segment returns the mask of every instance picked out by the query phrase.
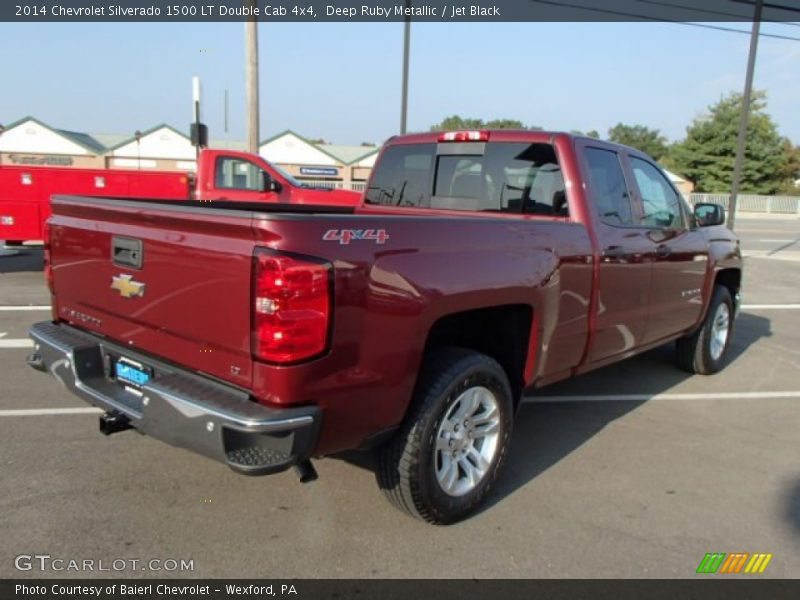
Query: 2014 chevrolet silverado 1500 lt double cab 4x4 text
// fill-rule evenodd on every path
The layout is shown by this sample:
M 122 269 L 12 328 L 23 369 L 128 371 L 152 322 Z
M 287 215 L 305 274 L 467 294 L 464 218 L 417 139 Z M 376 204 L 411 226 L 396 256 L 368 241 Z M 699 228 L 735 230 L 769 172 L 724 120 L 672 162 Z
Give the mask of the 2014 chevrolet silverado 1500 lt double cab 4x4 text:
M 568 134 L 525 131 L 469 131 L 394 137 L 383 147 L 360 208 L 214 204 L 197 206 L 56 197 L 46 243 L 46 276 L 52 295 L 52 320 L 33 326 L 30 365 L 50 372 L 75 394 L 104 410 L 100 429 L 108 433 L 129 427 L 214 458 L 245 474 L 266 474 L 296 466 L 304 480 L 316 475 L 309 459 L 357 448 L 375 448 L 379 454 L 378 483 L 394 505 L 432 523 L 452 523 L 474 510 L 491 488 L 507 450 L 515 411 L 525 390 L 571 377 L 676 339 L 678 364 L 689 372 L 711 374 L 723 367 L 737 311 L 742 267 L 739 246 L 717 205 L 698 205 L 692 212 L 653 160 L 633 149 Z

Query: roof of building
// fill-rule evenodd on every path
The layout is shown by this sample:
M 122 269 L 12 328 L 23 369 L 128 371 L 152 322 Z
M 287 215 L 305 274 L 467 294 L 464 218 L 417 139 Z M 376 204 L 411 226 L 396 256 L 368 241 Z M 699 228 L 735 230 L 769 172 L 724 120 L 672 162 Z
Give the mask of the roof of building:
M 377 147 L 339 145 L 331 144 L 318 144 L 295 132 L 287 129 L 280 133 L 263 140 L 259 145 L 261 147 L 287 135 L 293 135 L 307 144 L 316 148 L 336 161 L 341 163 L 346 166 L 350 165 L 367 156 L 377 151 Z
M 26 122 L 31 121 L 75 143 L 95 155 L 105 154 L 129 144 L 137 139 L 137 134 L 93 133 L 79 132 L 54 128 L 29 115 L 6 126 L 6 131 Z M 259 147 L 287 135 L 293 135 L 344 165 L 349 166 L 377 152 L 380 148 L 376 146 L 355 146 L 323 143 L 317 144 L 291 130 L 286 130 L 259 143 Z M 223 149 L 241 151 L 247 151 L 247 143 L 239 140 L 229 140 L 215 139 L 209 141 L 209 146 L 216 149 Z M 169 129 L 188 140 L 188 135 L 165 123 L 162 123 L 138 133 L 140 139 L 163 128 Z
M 104 151 L 109 152 L 122 147 L 130 143 L 143 138 L 160 130 L 165 128 L 170 130 L 176 134 L 188 140 L 190 139 L 187 135 L 173 127 L 165 123 L 161 123 L 144 131 L 139 131 L 133 135 L 126 138 L 114 145 L 107 147 Z
M 672 182 L 674 183 L 679 182 L 677 183 L 689 181 L 686 178 L 672 172 L 666 169 L 663 169 L 665 173 Z
M 5 127 L 4 131 L 8 131 L 27 122 L 32 122 L 37 124 L 37 125 L 73 142 L 88 151 L 94 154 L 102 154 L 105 150 L 105 146 L 95 139 L 89 134 L 54 128 L 47 124 L 31 116 L 27 116 L 11 123 Z
M 332 155 L 339 158 L 344 164 L 348 165 L 353 163 L 376 151 L 377 147 L 339 145 L 331 144 L 313 144 L 330 155 Z

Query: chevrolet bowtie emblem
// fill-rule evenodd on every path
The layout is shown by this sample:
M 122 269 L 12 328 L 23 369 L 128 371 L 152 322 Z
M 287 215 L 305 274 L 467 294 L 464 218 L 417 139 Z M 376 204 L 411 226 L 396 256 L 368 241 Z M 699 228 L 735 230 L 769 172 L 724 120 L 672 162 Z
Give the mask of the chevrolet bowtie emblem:
M 125 298 L 143 297 L 145 289 L 145 284 L 133 280 L 131 275 L 122 274 L 117 276 L 113 276 L 112 279 L 111 289 L 118 290 L 121 296 Z

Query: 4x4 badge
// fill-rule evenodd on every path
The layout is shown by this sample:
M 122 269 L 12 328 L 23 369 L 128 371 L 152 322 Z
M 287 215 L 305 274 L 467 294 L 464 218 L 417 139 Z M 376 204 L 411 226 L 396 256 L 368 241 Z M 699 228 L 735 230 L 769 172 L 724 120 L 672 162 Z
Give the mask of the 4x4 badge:
M 123 274 L 117 276 L 113 276 L 112 279 L 111 289 L 118 290 L 121 296 L 125 298 L 143 297 L 145 289 L 145 284 L 134 280 L 131 275 Z

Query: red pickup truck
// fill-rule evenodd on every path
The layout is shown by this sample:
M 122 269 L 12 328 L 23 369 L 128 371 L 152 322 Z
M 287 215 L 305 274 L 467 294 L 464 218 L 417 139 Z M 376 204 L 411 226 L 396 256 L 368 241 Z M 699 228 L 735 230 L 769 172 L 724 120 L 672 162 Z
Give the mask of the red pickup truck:
M 0 239 L 11 245 L 18 245 L 25 241 L 42 240 L 44 223 L 51 213 L 50 199 L 53 195 L 62 194 L 102 197 L 172 200 L 266 202 L 356 206 L 360 201 L 360 194 L 352 191 L 309 187 L 281 171 L 259 156 L 241 152 L 203 149 L 198 157 L 197 175 L 179 172 L 0 165 Z
M 377 482 L 396 507 L 432 523 L 450 523 L 470 514 L 488 493 L 506 453 L 516 409 L 524 392 L 631 356 L 667 342 L 677 341 L 677 364 L 692 373 L 711 374 L 724 367 L 739 303 L 742 264 L 738 241 L 724 225 L 723 209 L 712 204 L 689 207 L 652 159 L 630 148 L 568 134 L 524 131 L 468 131 L 394 137 L 383 148 L 360 207 L 214 206 L 55 198 L 46 245 L 46 273 L 52 296 L 52 320 L 33 326 L 30 334 L 36 346 L 28 363 L 53 375 L 77 396 L 105 410 L 100 427 L 106 434 L 130 427 L 220 461 L 245 474 L 265 474 L 296 466 L 303 481 L 316 477 L 309 459 L 357 448 L 378 449 Z

